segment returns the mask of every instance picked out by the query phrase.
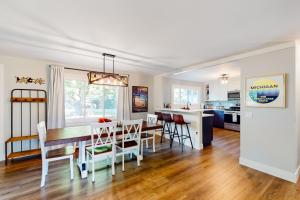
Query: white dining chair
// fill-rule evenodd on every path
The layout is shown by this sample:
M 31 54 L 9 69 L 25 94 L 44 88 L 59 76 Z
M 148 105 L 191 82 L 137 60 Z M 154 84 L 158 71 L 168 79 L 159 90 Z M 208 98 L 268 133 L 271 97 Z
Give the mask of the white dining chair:
M 71 179 L 72 181 L 74 177 L 73 166 L 73 155 L 75 151 L 75 142 L 73 145 L 55 149 L 55 147 L 46 147 L 45 145 L 46 135 L 47 133 L 46 128 L 44 120 L 43 122 L 40 122 L 37 126 L 41 150 L 42 160 L 42 170 L 41 185 L 39 186 L 44 187 L 45 185 L 45 181 L 46 177 L 48 174 L 48 170 L 49 162 L 66 159 L 69 159 L 70 163 L 70 173 Z
M 112 171 L 112 175 L 115 175 L 115 152 L 116 136 L 116 132 L 117 122 L 108 122 L 104 123 L 95 123 L 91 124 L 91 146 L 87 147 L 86 146 L 87 164 L 87 169 L 89 166 L 89 162 L 92 162 L 92 181 L 95 182 L 95 161 L 111 158 Z
M 141 159 L 143 159 L 143 147 L 145 141 L 146 143 L 146 148 L 149 148 L 149 141 L 152 140 L 152 144 L 153 152 L 155 152 L 155 130 L 154 130 L 152 131 L 151 132 L 151 133 L 148 131 L 143 132 L 141 135 Z M 156 124 L 157 122 L 157 120 L 158 116 L 153 114 L 147 114 L 147 122 L 149 123 Z
M 141 134 L 143 119 L 138 119 L 140 120 L 127 120 L 122 122 L 122 135 L 121 139 L 122 141 L 117 143 L 116 148 L 121 151 L 122 159 L 122 171 L 125 171 L 125 163 L 124 165 L 125 159 L 125 154 L 135 154 L 137 158 L 137 165 L 140 166 L 140 148 Z

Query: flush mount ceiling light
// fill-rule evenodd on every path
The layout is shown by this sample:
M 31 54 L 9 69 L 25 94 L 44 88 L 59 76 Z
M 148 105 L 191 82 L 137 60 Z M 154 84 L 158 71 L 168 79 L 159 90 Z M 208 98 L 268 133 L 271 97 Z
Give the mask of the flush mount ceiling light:
M 103 54 L 103 72 L 98 72 L 92 71 L 87 74 L 88 76 L 89 85 L 90 84 L 105 85 L 115 86 L 128 87 L 128 81 L 129 77 L 128 75 L 124 75 L 116 74 L 114 70 L 114 61 L 115 55 L 104 53 Z M 106 57 L 108 57 L 112 58 L 113 70 L 113 71 L 114 72 L 110 73 L 105 72 Z
M 228 74 L 222 74 L 219 79 L 221 84 L 227 84 L 228 82 L 229 77 Z

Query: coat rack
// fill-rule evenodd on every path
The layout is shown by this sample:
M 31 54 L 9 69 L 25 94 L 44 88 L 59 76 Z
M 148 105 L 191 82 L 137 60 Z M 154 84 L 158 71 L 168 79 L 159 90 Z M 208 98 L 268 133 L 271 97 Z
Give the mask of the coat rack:
M 47 125 L 47 95 L 45 90 L 33 89 L 15 89 L 11 91 L 11 137 L 5 143 L 5 164 L 9 159 L 13 159 L 36 155 L 40 154 L 38 139 L 38 133 L 33 133 L 32 129 L 41 121 L 45 121 Z M 31 147 L 34 140 L 36 143 L 36 148 Z M 16 152 L 15 143 L 19 143 L 19 147 Z M 8 155 L 8 145 L 10 142 L 10 152 Z M 19 134 L 14 130 L 19 127 Z M 26 130 L 25 124 L 29 125 Z M 18 114 L 14 115 L 16 111 Z

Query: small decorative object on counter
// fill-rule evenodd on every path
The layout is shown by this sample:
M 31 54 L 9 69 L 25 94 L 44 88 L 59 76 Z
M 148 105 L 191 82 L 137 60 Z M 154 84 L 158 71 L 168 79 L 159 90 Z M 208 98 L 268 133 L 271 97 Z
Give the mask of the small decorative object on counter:
M 171 108 L 171 104 L 169 103 L 164 103 L 163 107 L 164 105 L 164 108 L 166 108 L 170 109 Z
M 117 127 L 122 127 L 123 126 L 122 121 L 118 121 L 120 122 L 117 122 Z
M 113 121 L 110 119 L 101 117 L 101 118 L 98 119 L 99 124 L 100 123 L 111 122 Z
M 29 77 L 20 77 L 16 76 L 15 79 L 16 77 L 16 83 L 22 83 L 29 84 L 27 83 L 41 84 L 39 85 L 45 84 L 45 80 L 41 78 L 36 78 L 36 79 Z

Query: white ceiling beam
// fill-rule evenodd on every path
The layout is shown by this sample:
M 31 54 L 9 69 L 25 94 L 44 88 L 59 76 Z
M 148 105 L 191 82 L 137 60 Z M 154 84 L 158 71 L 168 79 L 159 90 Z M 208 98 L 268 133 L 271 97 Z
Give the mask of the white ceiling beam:
M 13 42 L 19 44 L 27 45 L 43 49 L 59 51 L 66 53 L 84 56 L 94 59 L 98 59 L 102 58 L 102 53 L 108 53 L 116 55 L 116 62 L 125 64 L 134 65 L 141 68 L 146 68 L 156 70 L 163 72 L 171 71 L 173 68 L 169 67 L 165 64 L 143 56 L 137 55 L 127 52 L 117 50 L 106 47 L 77 40 L 70 38 L 65 38 L 58 36 L 35 31 L 26 29 L 21 29 L 16 27 L 10 28 L 1 27 L 0 40 L 4 40 Z
M 263 54 L 288 48 L 296 46 L 294 41 L 292 42 L 287 42 L 275 45 L 268 47 L 255 50 L 244 53 L 238 54 L 231 56 L 211 61 L 203 63 L 193 65 L 181 68 L 169 73 L 163 73 L 164 76 L 173 75 L 177 75 L 197 70 L 202 69 L 209 67 L 213 67 L 219 65 L 228 63 L 243 59 L 245 58 Z

